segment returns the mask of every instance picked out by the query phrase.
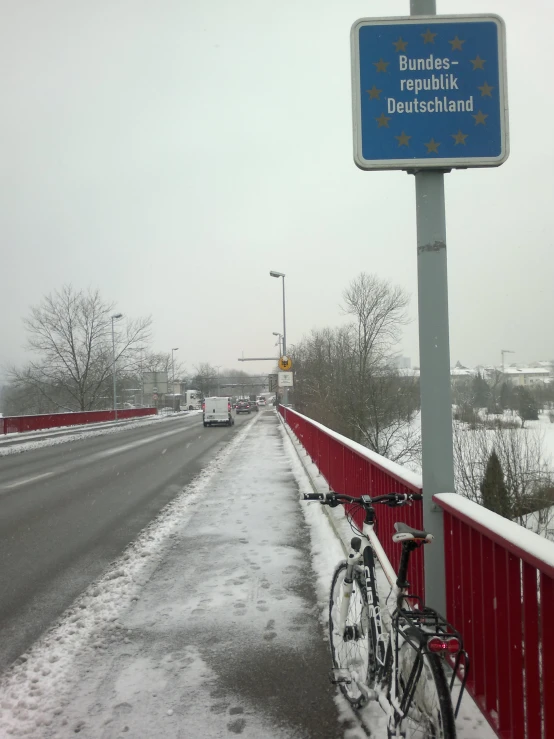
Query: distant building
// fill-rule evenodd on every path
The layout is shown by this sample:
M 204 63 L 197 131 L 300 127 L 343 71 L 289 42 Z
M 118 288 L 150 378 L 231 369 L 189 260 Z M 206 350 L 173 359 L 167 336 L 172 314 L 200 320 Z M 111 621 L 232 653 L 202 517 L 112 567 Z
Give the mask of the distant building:
M 501 371 L 502 378 L 517 386 L 528 386 L 549 381 L 551 376 L 549 369 L 538 367 L 518 367 L 510 366 Z
M 458 383 L 466 381 L 473 378 L 477 374 L 477 370 L 469 368 L 463 365 L 458 361 L 454 367 L 450 369 L 451 381 L 453 383 Z
M 396 368 L 401 369 L 411 369 L 411 358 L 402 356 L 395 358 L 392 363 Z

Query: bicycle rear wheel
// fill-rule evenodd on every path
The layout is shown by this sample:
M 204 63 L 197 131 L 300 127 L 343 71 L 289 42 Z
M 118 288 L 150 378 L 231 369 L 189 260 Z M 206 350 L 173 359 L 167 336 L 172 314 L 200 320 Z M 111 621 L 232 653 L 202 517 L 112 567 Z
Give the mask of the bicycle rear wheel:
M 340 689 L 348 701 L 355 707 L 361 707 L 368 701 L 356 682 L 360 682 L 365 686 L 368 682 L 369 667 L 373 659 L 374 651 L 370 635 L 366 586 L 362 577 L 355 575 L 352 593 L 349 599 L 349 606 L 344 635 L 338 632 L 338 624 L 343 583 L 346 573 L 346 562 L 337 565 L 331 585 L 329 614 L 329 630 L 332 658 L 334 667 L 344 673 L 347 682 L 339 682 Z
M 409 739 L 455 739 L 456 735 L 455 720 L 450 693 L 440 658 L 433 654 L 424 654 L 417 646 L 423 636 L 418 630 L 409 630 L 405 633 L 413 644 L 405 640 L 400 647 L 398 655 L 398 678 L 397 695 L 399 704 L 405 714 L 401 724 L 403 730 Z

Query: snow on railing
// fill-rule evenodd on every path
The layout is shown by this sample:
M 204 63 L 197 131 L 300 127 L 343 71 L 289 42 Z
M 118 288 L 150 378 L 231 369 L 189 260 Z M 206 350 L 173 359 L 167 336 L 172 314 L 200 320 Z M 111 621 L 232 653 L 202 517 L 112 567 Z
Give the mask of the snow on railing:
M 281 405 L 279 410 L 284 419 L 333 491 L 358 497 L 364 494 L 375 496 L 391 492 L 421 492 L 422 484 L 420 476 L 385 458 L 299 413 Z M 379 539 L 393 567 L 397 570 L 400 557 L 400 547 L 392 542 L 393 524 L 399 519 L 411 526 L 421 529 L 423 525 L 422 505 L 416 504 L 399 511 L 380 505 L 377 514 Z M 423 554 L 421 549 L 413 553 L 410 563 L 410 580 L 413 592 L 424 597 Z M 358 526 L 362 526 L 363 518 L 358 515 L 355 519 Z
M 554 543 L 454 493 L 443 493 L 432 498 L 444 511 L 447 617 L 461 632 L 471 659 L 468 687 L 490 724 L 502 739 L 552 739 L 554 735 Z

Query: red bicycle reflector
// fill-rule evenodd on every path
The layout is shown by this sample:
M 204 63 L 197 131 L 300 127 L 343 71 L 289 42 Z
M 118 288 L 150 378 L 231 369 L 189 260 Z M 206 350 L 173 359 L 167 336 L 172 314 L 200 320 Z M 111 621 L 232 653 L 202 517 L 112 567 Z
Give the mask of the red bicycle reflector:
M 446 644 L 447 651 L 451 654 L 455 654 L 460 651 L 461 646 L 459 640 L 455 637 L 447 639 Z
M 441 638 L 437 636 L 433 636 L 428 640 L 427 644 L 429 651 L 433 653 L 437 653 L 442 651 L 446 648 L 446 644 Z
M 455 637 L 451 637 L 444 640 L 438 636 L 433 636 L 428 640 L 427 645 L 430 652 L 437 653 L 445 651 L 451 654 L 455 654 L 459 651 L 461 647 L 459 639 Z

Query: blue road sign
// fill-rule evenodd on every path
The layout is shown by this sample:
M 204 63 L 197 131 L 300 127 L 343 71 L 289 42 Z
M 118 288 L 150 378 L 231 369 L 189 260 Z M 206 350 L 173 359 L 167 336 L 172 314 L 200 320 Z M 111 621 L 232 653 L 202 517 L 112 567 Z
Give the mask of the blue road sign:
M 361 19 L 352 28 L 354 160 L 361 169 L 430 169 L 498 166 L 508 158 L 508 120 L 505 63 L 505 30 L 503 20 L 494 14 L 468 16 L 443 16 Z

